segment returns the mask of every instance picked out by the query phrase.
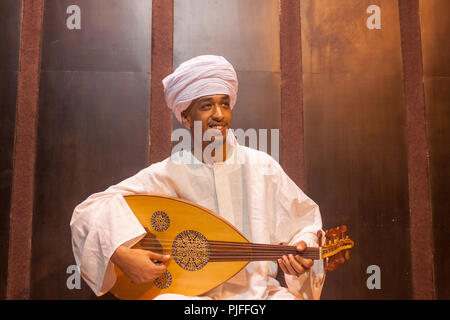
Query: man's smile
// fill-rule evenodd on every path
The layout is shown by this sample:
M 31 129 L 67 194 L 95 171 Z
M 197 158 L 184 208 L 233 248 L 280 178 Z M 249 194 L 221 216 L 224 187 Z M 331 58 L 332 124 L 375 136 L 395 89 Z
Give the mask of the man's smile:
M 228 124 L 226 123 L 213 123 L 208 125 L 208 128 L 213 129 L 215 129 L 221 131 L 223 134 L 224 132 L 228 127 Z

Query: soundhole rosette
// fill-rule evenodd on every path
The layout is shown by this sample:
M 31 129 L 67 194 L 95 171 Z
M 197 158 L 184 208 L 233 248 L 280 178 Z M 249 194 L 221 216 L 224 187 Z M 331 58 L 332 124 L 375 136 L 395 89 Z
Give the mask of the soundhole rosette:
M 166 270 L 165 273 L 164 273 L 153 281 L 154 285 L 159 288 L 161 289 L 165 289 L 169 287 L 171 285 L 172 281 L 172 277 L 169 271 Z
M 154 230 L 159 232 L 163 232 L 167 230 L 170 224 L 170 219 L 168 215 L 165 212 L 161 211 L 157 211 L 155 212 L 154 212 L 151 218 L 151 225 Z
M 201 269 L 208 263 L 210 255 L 210 248 L 209 243 L 205 236 L 199 232 L 192 230 L 186 230 L 177 235 L 172 244 L 172 255 L 177 264 L 182 268 L 189 271 L 196 271 Z

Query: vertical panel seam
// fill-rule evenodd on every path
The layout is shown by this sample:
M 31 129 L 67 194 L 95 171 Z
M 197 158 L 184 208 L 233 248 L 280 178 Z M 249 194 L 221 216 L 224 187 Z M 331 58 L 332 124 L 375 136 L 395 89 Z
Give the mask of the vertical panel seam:
M 413 298 L 418 299 L 433 299 L 435 295 L 433 254 L 432 235 L 432 212 L 430 200 L 430 187 L 428 149 L 426 122 L 426 116 L 425 97 L 423 81 L 423 60 L 420 28 L 420 17 L 418 0 L 412 1 L 398 0 L 401 37 L 403 68 L 403 84 L 406 121 L 406 133 L 408 165 L 409 204 L 410 208 L 410 243 Z M 425 252 L 418 250 L 415 245 L 424 241 Z M 423 179 L 414 175 L 416 171 L 423 174 Z M 432 270 L 424 274 L 420 270 Z M 412 141 L 417 135 L 419 140 Z M 426 226 L 419 223 L 426 221 Z M 423 238 L 423 231 L 427 237 Z M 430 254 L 424 257 L 424 253 Z
M 306 170 L 306 163 L 304 153 L 304 148 L 303 95 L 301 48 L 301 35 L 300 0 L 280 0 L 280 53 L 281 85 L 281 146 L 280 161 L 288 174 L 291 176 L 292 180 L 306 192 L 307 191 Z M 294 137 L 300 137 L 300 139 L 294 139 Z M 291 116 L 293 112 L 295 116 Z
M 13 169 L 10 215 L 10 227 L 8 261 L 7 291 L 6 295 L 7 299 L 30 299 L 31 246 L 34 199 L 34 183 L 36 152 L 37 124 L 41 50 L 43 14 L 43 0 L 22 0 L 21 19 L 18 80 L 14 142 Z
M 173 65 L 173 15 L 174 9 L 173 0 L 152 0 L 152 28 L 151 37 L 152 41 L 151 54 L 151 88 L 150 97 L 151 105 L 150 109 L 149 148 L 149 164 L 162 160 L 170 155 L 171 144 L 170 137 L 172 129 L 172 116 L 170 111 L 166 106 L 162 83 L 162 79 L 172 71 Z

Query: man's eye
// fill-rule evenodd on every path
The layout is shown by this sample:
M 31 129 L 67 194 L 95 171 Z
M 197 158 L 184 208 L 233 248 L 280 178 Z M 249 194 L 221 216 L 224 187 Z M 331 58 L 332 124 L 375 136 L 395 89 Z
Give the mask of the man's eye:
M 204 104 L 206 105 L 202 105 L 201 108 L 201 109 L 205 110 L 210 108 L 213 106 L 210 104 Z

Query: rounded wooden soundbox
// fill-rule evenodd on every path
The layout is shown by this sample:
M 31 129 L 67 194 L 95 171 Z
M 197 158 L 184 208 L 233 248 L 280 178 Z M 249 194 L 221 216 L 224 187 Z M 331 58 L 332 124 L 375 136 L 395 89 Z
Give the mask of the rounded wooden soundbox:
M 260 244 L 250 243 L 235 227 L 215 213 L 208 209 L 188 201 L 170 197 L 157 195 L 133 195 L 124 197 L 129 206 L 147 232 L 143 239 L 133 247 L 171 256 L 170 260 L 164 263 L 167 267 L 165 273 L 153 281 L 145 284 L 135 284 L 115 265 L 117 280 L 110 292 L 119 299 L 148 300 L 165 293 L 179 294 L 187 296 L 194 296 L 201 295 L 218 286 L 232 277 L 242 269 L 251 261 L 275 261 L 283 255 L 292 254 L 300 254 L 306 258 L 318 260 L 330 257 L 342 251 L 347 250 L 346 258 L 348 259 L 348 249 L 352 248 L 354 244 L 345 233 L 347 229 L 346 225 L 332 229 L 325 234 L 325 240 L 320 247 L 309 247 L 299 253 L 295 246 Z
M 152 299 L 159 294 L 172 293 L 194 296 L 207 292 L 232 277 L 247 265 L 249 261 L 215 261 L 209 244 L 209 253 L 198 248 L 205 248 L 205 241 L 221 241 L 235 243 L 250 243 L 247 239 L 229 223 L 213 212 L 188 201 L 168 197 L 151 195 L 135 195 L 124 197 L 137 218 L 147 231 L 145 238 L 135 245 L 134 248 L 147 248 L 152 247 L 155 252 L 172 255 L 167 265 L 167 270 L 165 274 L 153 282 L 145 284 L 135 284 L 116 267 L 117 280 L 110 292 L 120 299 Z M 174 248 L 173 244 L 178 235 L 177 243 L 180 248 Z

